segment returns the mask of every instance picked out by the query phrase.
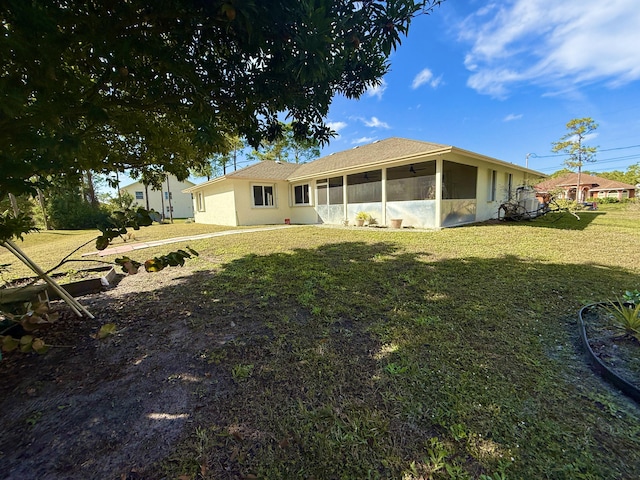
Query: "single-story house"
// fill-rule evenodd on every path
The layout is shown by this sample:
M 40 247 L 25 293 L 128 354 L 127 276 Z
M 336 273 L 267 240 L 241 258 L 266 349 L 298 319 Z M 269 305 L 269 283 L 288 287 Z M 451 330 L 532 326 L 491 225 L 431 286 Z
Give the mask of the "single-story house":
M 618 200 L 635 197 L 636 186 L 596 176 L 585 174 L 580 174 L 580 194 L 577 200 L 583 202 L 590 198 L 614 198 Z M 572 200 L 576 200 L 576 191 L 578 183 L 578 173 L 570 173 L 560 177 L 548 179 L 535 186 L 536 191 L 539 196 L 550 193 L 554 193 L 557 198 Z
M 184 193 L 184 190 L 191 188 L 196 184 L 188 180 L 182 181 L 178 181 L 176 177 L 172 175 L 167 175 L 161 190 L 153 190 L 151 186 L 146 186 L 142 183 L 138 181 L 123 187 L 119 190 L 130 193 L 134 199 L 134 204 L 145 208 L 154 210 L 162 215 L 162 218 L 193 218 L 194 214 L 193 200 L 190 193 Z
M 367 212 L 381 225 L 390 225 L 392 219 L 402 219 L 402 225 L 420 228 L 442 228 L 497 218 L 500 204 L 515 197 L 520 188 L 546 175 L 506 162 L 451 146 L 399 138 L 389 138 L 323 157 L 305 164 L 295 164 L 264 161 L 226 175 L 186 189 L 194 198 L 195 221 L 199 223 L 237 226 L 247 225 L 291 223 L 296 224 L 354 224 L 357 212 Z

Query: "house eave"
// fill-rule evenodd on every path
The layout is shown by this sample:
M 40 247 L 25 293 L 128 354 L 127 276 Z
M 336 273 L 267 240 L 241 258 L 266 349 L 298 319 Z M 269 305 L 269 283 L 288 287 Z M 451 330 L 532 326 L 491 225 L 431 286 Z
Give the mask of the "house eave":
M 207 181 L 203 183 L 195 185 L 186 189 L 182 190 L 182 193 L 193 193 L 196 191 L 211 185 L 222 181 L 226 179 L 227 177 L 225 176 L 221 176 L 223 177 L 218 177 Z
M 409 162 L 412 160 L 431 157 L 451 152 L 453 147 L 446 147 L 446 148 L 435 150 L 388 159 L 369 162 L 360 164 L 356 166 L 342 167 L 311 174 L 297 176 L 293 175 L 288 178 L 287 180 L 292 183 L 322 177 L 337 176 L 335 175 L 351 172 L 370 170 L 371 168 L 403 162 Z
M 473 158 L 490 163 L 499 165 L 527 173 L 539 177 L 547 178 L 548 175 L 528 168 L 479 154 L 452 146 L 449 146 L 445 148 L 429 151 L 388 159 L 369 162 L 354 166 L 337 168 L 317 173 L 296 176 L 292 174 L 287 180 L 292 183 L 309 180 L 320 177 L 338 176 L 350 172 L 355 172 L 367 170 L 382 166 L 387 166 L 404 162 L 408 163 L 413 160 L 422 159 L 426 159 L 446 154 L 454 153 Z
M 490 163 L 499 165 L 513 169 L 533 175 L 539 177 L 547 178 L 548 175 L 538 171 L 512 163 L 501 160 L 456 147 L 451 147 L 452 153 L 456 153 Z

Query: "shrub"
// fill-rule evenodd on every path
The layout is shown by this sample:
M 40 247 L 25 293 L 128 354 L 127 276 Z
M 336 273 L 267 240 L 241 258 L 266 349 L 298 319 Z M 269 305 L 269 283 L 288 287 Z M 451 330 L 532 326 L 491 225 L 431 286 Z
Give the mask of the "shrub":
M 610 197 L 598 197 L 596 200 L 598 204 L 606 204 L 619 203 L 619 202 L 618 198 Z
M 109 215 L 107 211 L 101 206 L 96 207 L 84 201 L 79 193 L 74 191 L 67 191 L 65 192 L 56 192 L 49 197 L 48 214 L 51 226 L 55 229 L 68 230 L 96 228 L 97 225 L 105 223 Z
M 615 322 L 616 328 L 625 332 L 626 334 L 634 337 L 640 341 L 640 301 L 636 304 L 629 302 L 624 302 L 622 299 L 615 302 L 611 301 L 606 309 L 612 316 Z

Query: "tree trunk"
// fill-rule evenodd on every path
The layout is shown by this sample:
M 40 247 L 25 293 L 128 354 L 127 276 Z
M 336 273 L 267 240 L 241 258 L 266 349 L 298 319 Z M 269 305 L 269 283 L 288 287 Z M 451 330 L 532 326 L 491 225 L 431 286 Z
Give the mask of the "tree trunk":
M 581 190 L 580 183 L 581 185 L 581 165 L 579 165 L 578 168 L 577 186 L 576 193 L 576 203 L 578 203 L 580 202 Z
M 46 230 L 51 230 L 51 227 L 49 223 L 46 208 L 44 196 L 41 190 L 37 188 L 38 200 L 39 204 L 42 211 L 44 224 Z
M 85 200 L 94 207 L 98 207 L 99 203 L 97 197 L 93 180 L 93 176 L 91 171 L 87 170 L 85 173 Z
M 149 199 L 148 190 L 148 184 L 145 183 L 144 185 L 145 189 L 145 192 L 146 208 L 148 212 L 150 209 Z
M 15 195 L 11 193 L 9 193 L 9 199 L 14 213 L 14 217 L 18 217 L 20 213 Z

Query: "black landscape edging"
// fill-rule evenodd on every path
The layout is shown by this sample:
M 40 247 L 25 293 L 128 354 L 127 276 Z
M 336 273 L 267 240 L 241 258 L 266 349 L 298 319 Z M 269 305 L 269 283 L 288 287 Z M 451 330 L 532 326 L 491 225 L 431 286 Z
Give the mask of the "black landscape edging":
M 602 362 L 593 351 L 589 344 L 583 317 L 583 312 L 587 309 L 595 307 L 599 305 L 608 305 L 604 302 L 599 302 L 597 303 L 590 304 L 581 308 L 578 315 L 579 316 L 581 335 L 583 343 L 592 365 L 596 371 L 598 373 L 607 381 L 638 402 L 640 402 L 640 389 L 615 373 Z

